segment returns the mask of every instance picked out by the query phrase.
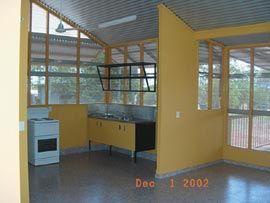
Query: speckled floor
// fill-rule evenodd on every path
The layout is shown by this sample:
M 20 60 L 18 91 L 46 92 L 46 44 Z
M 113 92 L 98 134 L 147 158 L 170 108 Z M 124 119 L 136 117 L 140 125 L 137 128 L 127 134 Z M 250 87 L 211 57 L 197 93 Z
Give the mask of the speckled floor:
M 152 202 L 165 203 L 170 202 L 175 203 L 179 202 L 188 203 L 193 203 L 197 202 L 202 203 L 219 202 L 246 203 L 251 202 L 266 203 L 270 202 L 270 173 L 252 169 L 225 164 L 221 164 L 180 175 L 173 178 L 175 184 L 175 188 L 170 188 L 170 178 L 155 181 L 155 187 L 151 188 L 135 188 L 135 179 L 140 178 L 146 180 L 154 180 L 155 168 L 155 162 L 145 160 L 138 158 L 137 164 L 134 164 L 127 155 L 115 153 L 111 156 L 105 152 L 96 152 L 73 155 L 67 155 L 61 158 L 61 163 L 57 164 L 37 167 L 30 166 L 30 197 L 31 203 L 50 203 L 54 202 L 61 203 L 113 203 L 144 202 L 148 203 Z M 184 179 L 193 179 L 197 180 L 207 178 L 208 180 L 208 187 L 183 188 L 183 183 Z M 197 186 L 201 186 L 199 181 Z

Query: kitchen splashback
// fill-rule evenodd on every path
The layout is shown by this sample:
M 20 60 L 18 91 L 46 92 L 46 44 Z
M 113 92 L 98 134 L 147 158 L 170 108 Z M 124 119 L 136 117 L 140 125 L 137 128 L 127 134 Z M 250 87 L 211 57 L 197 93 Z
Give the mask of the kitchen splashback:
M 123 113 L 124 113 L 135 118 L 142 119 L 151 120 L 155 121 L 156 117 L 156 107 L 144 106 L 129 105 L 119 104 L 107 104 L 98 103 L 94 104 L 89 104 L 88 107 L 88 114 L 103 114 L 107 113 L 116 115 L 120 115 Z

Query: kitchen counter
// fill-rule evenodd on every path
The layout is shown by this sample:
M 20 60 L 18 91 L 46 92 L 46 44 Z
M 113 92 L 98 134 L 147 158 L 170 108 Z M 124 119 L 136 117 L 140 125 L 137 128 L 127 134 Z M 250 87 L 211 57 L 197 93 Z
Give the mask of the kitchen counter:
M 135 123 L 133 124 L 140 123 L 154 123 L 156 122 L 151 120 L 141 119 L 135 118 L 128 120 L 119 119 L 114 117 L 105 117 L 104 115 L 94 114 L 88 114 L 88 117 L 91 118 L 95 118 L 105 120 L 115 121 L 119 122 L 128 123 Z
M 125 149 L 130 150 L 134 153 L 134 160 L 136 163 L 136 153 L 141 151 L 145 151 L 155 149 L 155 122 L 150 120 L 138 119 L 134 118 L 131 120 L 124 120 L 120 119 L 117 115 L 110 114 L 106 116 L 105 114 L 94 114 L 88 114 L 88 131 L 89 145 L 89 149 L 91 149 L 91 141 L 108 145 L 111 153 L 112 146 Z

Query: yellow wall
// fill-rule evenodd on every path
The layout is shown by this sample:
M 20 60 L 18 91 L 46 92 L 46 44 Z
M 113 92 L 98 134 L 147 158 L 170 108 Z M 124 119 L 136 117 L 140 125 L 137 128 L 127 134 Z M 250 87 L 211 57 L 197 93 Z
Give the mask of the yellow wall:
M 7 202 L 11 203 L 24 202 L 28 202 L 28 181 L 26 148 L 26 131 L 19 134 L 19 119 L 26 122 L 26 86 L 24 86 L 26 77 L 25 77 L 27 66 L 27 38 L 28 20 L 27 16 L 28 10 L 28 1 L 20 1 L 10 0 L 10 1 L 1 1 L 0 14 L 1 33 L 0 42 L 1 46 L 0 53 L 1 57 L 0 64 L 1 68 L 0 83 L 1 100 L 0 102 L 1 124 L 1 132 L 0 157 L 1 165 L 0 172 L 1 176 L 0 181 L 0 202 Z M 21 16 L 23 17 L 21 22 Z
M 157 155 L 157 174 L 162 174 L 208 162 L 217 160 L 222 158 L 222 148 L 223 138 L 222 134 L 223 126 L 223 115 L 222 111 L 198 111 L 197 108 L 198 79 L 198 43 L 195 39 L 194 32 L 182 22 L 172 12 L 162 5 L 159 8 L 159 60 L 158 113 L 157 142 L 158 140 Z M 180 111 L 182 115 L 180 119 L 175 118 L 176 111 Z
M 52 112 L 50 113 L 50 117 L 56 119 L 60 120 L 60 149 L 64 149 L 71 148 L 80 147 L 88 145 L 87 130 L 87 105 L 52 105 Z
M 228 146 L 224 146 L 223 153 L 223 159 L 246 163 L 264 167 L 270 167 L 270 152 L 255 151 L 255 150 L 242 149 L 234 147 Z
M 20 48 L 20 78 L 19 84 L 20 82 L 19 105 L 20 110 L 19 113 L 19 120 L 27 124 L 27 78 L 28 56 L 28 41 L 29 19 L 29 0 L 22 0 L 21 15 L 23 20 L 21 25 Z M 20 133 L 20 176 L 21 198 L 21 202 L 29 202 L 29 192 L 28 169 L 28 159 L 27 136 L 27 128 L 25 131 Z M 24 126 L 27 127 L 27 125 Z

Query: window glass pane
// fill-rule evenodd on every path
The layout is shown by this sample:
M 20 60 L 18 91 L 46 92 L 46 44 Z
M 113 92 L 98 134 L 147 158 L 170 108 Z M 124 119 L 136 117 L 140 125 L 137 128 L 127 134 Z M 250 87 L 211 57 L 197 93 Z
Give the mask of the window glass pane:
M 30 90 L 31 96 L 31 104 L 34 105 L 38 105 L 45 104 L 45 77 L 43 76 L 31 76 L 31 86 Z
M 155 43 L 148 43 L 144 44 L 144 62 L 158 63 L 157 62 L 157 43 L 153 42 Z M 144 105 L 149 106 L 156 106 L 156 92 L 145 92 L 144 95 Z M 151 66 L 146 66 L 146 73 L 154 75 L 154 68 Z M 149 82 L 150 89 L 154 89 L 154 81 L 155 80 L 151 79 L 147 81 Z M 144 90 L 147 86 L 145 80 L 143 84 Z
M 31 71 L 36 72 L 45 72 L 45 35 L 38 33 L 32 33 L 31 48 Z
M 237 113 L 233 114 L 229 114 L 229 119 L 228 123 L 229 131 L 229 145 L 237 147 L 246 148 L 248 147 L 248 128 L 249 123 L 248 114 L 249 105 L 250 89 L 250 49 L 238 49 L 230 51 L 229 72 L 229 108 L 231 112 L 236 112 L 234 111 L 243 112 L 240 114 Z
M 80 103 L 100 103 L 104 102 L 104 94 L 97 71 L 97 69 L 96 65 L 99 64 L 104 64 L 104 50 L 98 45 L 91 41 L 88 37 L 83 34 L 81 34 L 80 47 Z
M 222 48 L 218 46 L 213 46 L 213 69 L 212 94 L 212 109 L 218 109 L 222 106 L 220 106 L 221 94 L 221 81 L 222 63 Z
M 55 31 L 60 21 L 60 19 L 50 14 L 49 19 L 49 68 L 48 66 L 49 74 L 49 104 L 69 104 L 76 103 L 76 91 L 77 53 L 77 30 L 73 30 L 62 33 L 58 33 Z M 65 28 L 71 28 L 71 27 L 63 22 Z
M 248 124 L 249 122 L 248 115 L 238 114 L 229 114 L 228 119 L 228 132 L 229 136 L 228 143 L 230 146 L 240 147 L 241 148 L 247 148 L 248 146 Z
M 60 22 L 60 19 L 55 16 L 51 14 L 50 13 L 49 20 L 49 34 L 51 35 L 55 35 L 71 37 L 77 37 L 78 34 L 76 33 L 79 32 L 75 29 L 73 30 L 69 30 L 63 33 L 56 32 L 56 28 L 57 28 Z M 72 27 L 66 23 L 62 21 L 62 23 L 65 29 L 73 29 L 73 27 Z
M 135 45 L 133 46 L 129 46 L 128 49 L 128 63 L 133 63 L 140 62 L 140 47 L 139 45 Z M 140 103 L 140 93 L 138 92 L 128 92 L 127 95 L 128 95 L 128 99 L 127 103 L 130 104 L 139 105 Z M 141 80 L 139 79 L 135 79 L 131 80 L 131 89 L 134 90 L 140 90 L 140 86 Z M 139 67 L 132 66 L 131 73 L 132 77 L 140 76 L 140 71 L 141 67 L 137 66 Z M 128 72 L 127 74 L 129 74 L 129 69 Z
M 32 4 L 32 29 L 31 31 L 35 33 L 46 33 L 47 12 L 43 9 L 37 5 L 33 3 Z
M 49 77 L 49 104 L 75 104 L 76 102 L 76 77 Z
M 199 71 L 198 90 L 198 109 L 201 110 L 207 110 L 208 108 L 208 75 L 209 71 L 208 58 L 208 51 L 209 47 L 207 42 L 201 41 L 199 44 Z
M 112 51 L 112 63 L 124 63 L 124 49 L 122 48 L 113 48 Z M 112 91 L 111 93 L 112 99 L 112 103 L 123 103 L 124 101 L 124 92 L 120 91 Z M 125 87 L 125 80 L 112 80 L 111 83 L 111 89 L 120 89 Z M 123 68 L 112 68 L 111 73 L 113 75 L 123 75 L 124 73 Z
M 253 118 L 252 138 L 252 149 L 254 149 L 264 151 L 270 151 L 270 116 L 256 115 L 254 115 Z
M 60 19 L 59 19 L 52 15 L 50 15 L 50 26 L 49 47 L 49 72 L 57 72 L 76 73 L 77 55 L 77 31 L 68 31 L 64 33 L 57 33 L 54 31 L 55 27 L 55 24 L 59 23 Z
M 248 49 L 240 49 L 236 50 L 231 50 L 230 53 L 229 75 L 229 108 L 232 109 L 237 109 L 248 110 L 249 108 L 250 83 L 250 50 Z

